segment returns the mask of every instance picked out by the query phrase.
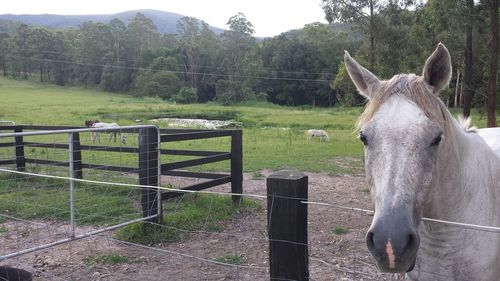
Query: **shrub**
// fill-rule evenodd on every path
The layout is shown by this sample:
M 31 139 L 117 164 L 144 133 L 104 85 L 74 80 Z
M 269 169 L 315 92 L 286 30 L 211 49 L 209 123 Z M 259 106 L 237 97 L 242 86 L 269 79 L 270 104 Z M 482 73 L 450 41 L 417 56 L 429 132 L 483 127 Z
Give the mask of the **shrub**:
M 180 89 L 178 93 L 172 97 L 172 100 L 179 103 L 189 104 L 190 103 L 195 103 L 197 100 L 197 96 L 196 89 L 191 87 L 187 87 L 185 86 Z

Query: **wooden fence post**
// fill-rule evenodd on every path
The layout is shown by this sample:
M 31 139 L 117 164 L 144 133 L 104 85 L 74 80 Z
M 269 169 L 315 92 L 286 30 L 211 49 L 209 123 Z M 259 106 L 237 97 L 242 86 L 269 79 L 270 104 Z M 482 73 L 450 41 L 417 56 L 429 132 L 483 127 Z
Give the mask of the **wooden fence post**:
M 71 142 L 73 143 L 73 153 L 72 151 L 73 157 L 73 167 L 74 177 L 78 179 L 82 179 L 83 178 L 82 165 L 82 160 L 79 133 L 77 132 L 71 134 L 72 136 Z
M 242 130 L 233 130 L 231 136 L 231 193 L 237 193 L 241 194 L 243 191 L 243 159 L 242 136 Z M 242 200 L 242 196 L 238 195 L 233 195 L 232 198 L 234 204 L 240 204 L 241 200 Z
M 281 171 L 272 175 L 267 178 L 267 202 L 270 274 L 271 280 L 309 280 L 309 269 L 307 219 L 307 205 L 300 202 L 308 199 L 308 177 L 302 173 L 295 171 Z
M 21 136 L 18 136 L 14 137 L 15 152 L 16 160 L 16 167 L 17 171 L 24 171 L 26 166 L 26 163 L 24 150 L 23 137 Z M 14 133 L 23 132 L 23 127 L 21 126 L 15 126 L 14 131 Z
M 159 186 L 159 146 L 158 129 L 154 127 L 139 128 L 139 185 Z M 143 217 L 146 217 L 158 214 L 158 217 L 148 220 L 149 222 L 161 223 L 162 219 L 161 197 L 159 195 L 159 190 L 152 188 L 142 188 L 141 203 L 143 211 Z

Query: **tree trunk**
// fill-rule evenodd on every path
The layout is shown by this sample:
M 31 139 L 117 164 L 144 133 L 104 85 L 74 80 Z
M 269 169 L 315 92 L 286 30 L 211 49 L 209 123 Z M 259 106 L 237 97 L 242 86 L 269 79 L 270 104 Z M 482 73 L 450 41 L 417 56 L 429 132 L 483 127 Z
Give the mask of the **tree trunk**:
M 460 76 L 460 70 L 461 69 L 457 68 L 457 77 L 456 81 L 455 90 L 454 105 L 453 105 L 455 108 L 459 106 L 459 94 Z
M 468 117 L 470 114 L 472 99 L 474 93 L 472 83 L 472 66 L 473 62 L 472 53 L 472 23 L 474 4 L 473 0 L 467 0 L 468 12 L 466 16 L 467 24 L 466 32 L 465 57 L 465 66 L 463 80 L 464 85 L 463 102 L 463 113 L 464 117 Z
M 28 68 L 26 64 L 27 63 L 24 63 L 23 68 L 23 74 L 22 76 L 24 80 L 27 80 L 28 78 Z
M 5 60 L 5 56 L 2 56 L 2 65 L 3 75 L 4 77 L 7 76 L 6 65 Z
M 369 29 L 370 37 L 370 70 L 372 71 L 376 70 L 374 69 L 375 63 L 375 52 L 374 25 L 374 21 L 373 19 L 374 15 L 374 11 L 373 0 L 370 0 L 370 25 Z
M 496 85 L 498 54 L 498 11 L 499 5 L 498 0 L 490 0 L 490 28 L 491 32 L 490 59 L 489 75 L 488 88 L 488 104 L 487 123 L 487 127 L 495 127 L 496 125 L 495 107 L 496 103 Z

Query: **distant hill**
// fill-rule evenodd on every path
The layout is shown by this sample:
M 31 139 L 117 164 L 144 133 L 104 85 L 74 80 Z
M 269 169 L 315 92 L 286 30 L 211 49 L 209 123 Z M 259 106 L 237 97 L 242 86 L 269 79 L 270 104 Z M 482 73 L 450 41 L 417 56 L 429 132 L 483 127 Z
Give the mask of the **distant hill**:
M 135 10 L 127 11 L 115 14 L 97 15 L 56 15 L 52 14 L 30 15 L 20 15 L 6 14 L 0 15 L 0 20 L 6 20 L 14 22 L 21 22 L 30 25 L 37 26 L 41 26 L 52 29 L 63 29 L 71 27 L 77 27 L 84 22 L 89 21 L 107 23 L 116 18 L 120 19 L 126 24 L 139 12 L 152 20 L 157 27 L 160 33 L 177 33 L 176 22 L 184 16 L 179 14 L 155 10 L 146 9 L 144 10 Z M 210 29 L 216 34 L 221 34 L 224 30 L 217 27 L 210 26 Z
M 20 22 L 8 20 L 0 19 L 0 33 L 13 33 L 21 23 Z

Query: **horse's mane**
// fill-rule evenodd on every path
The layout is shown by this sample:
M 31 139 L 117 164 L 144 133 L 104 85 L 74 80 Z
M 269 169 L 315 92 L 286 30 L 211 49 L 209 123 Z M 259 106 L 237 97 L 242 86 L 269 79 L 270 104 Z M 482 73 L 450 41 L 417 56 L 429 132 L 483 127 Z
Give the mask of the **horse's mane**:
M 394 95 L 399 95 L 408 99 L 417 105 L 429 119 L 438 122 L 446 129 L 450 127 L 452 123 L 452 119 L 451 115 L 443 103 L 434 92 L 433 87 L 424 82 L 422 77 L 411 74 L 399 74 L 389 80 L 381 81 L 379 86 L 373 90 L 373 93 L 357 123 L 357 128 L 360 129 L 364 124 L 372 119 L 374 115 L 384 102 Z
M 478 132 L 478 128 L 474 126 L 471 125 L 472 122 L 470 117 L 465 117 L 462 115 L 458 115 L 457 118 L 457 120 L 461 127 L 467 132 L 473 133 L 477 133 Z

